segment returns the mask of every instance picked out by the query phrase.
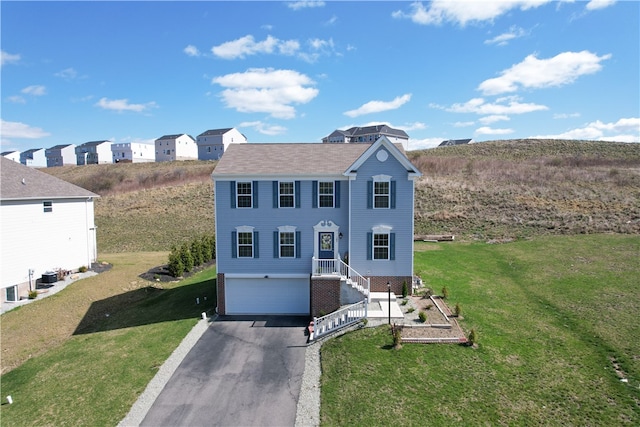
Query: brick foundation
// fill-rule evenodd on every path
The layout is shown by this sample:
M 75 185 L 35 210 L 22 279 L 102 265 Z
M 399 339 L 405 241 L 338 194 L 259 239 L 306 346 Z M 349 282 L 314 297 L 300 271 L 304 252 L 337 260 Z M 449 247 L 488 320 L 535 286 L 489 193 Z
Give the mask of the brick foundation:
M 391 283 L 391 291 L 396 295 L 402 295 L 402 286 L 405 281 L 407 285 L 408 296 L 412 294 L 412 282 L 413 278 L 410 276 L 374 276 L 370 277 L 369 276 L 371 292 L 387 292 L 388 288 L 387 283 Z
M 311 277 L 311 315 L 317 317 L 330 313 L 336 310 L 340 307 L 340 278 L 332 277 Z
M 225 300 L 225 277 L 224 273 L 217 273 L 217 313 L 220 315 L 226 315 Z

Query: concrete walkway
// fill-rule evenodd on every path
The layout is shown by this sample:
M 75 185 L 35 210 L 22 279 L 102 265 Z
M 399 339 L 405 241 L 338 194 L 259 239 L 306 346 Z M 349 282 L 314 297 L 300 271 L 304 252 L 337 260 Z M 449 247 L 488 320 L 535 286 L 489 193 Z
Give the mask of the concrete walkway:
M 3 314 L 16 308 L 39 300 L 55 294 L 74 282 L 92 276 L 99 274 L 90 270 L 83 273 L 76 273 L 68 275 L 63 281 L 58 281 L 49 285 L 44 285 L 40 284 L 37 289 L 38 293 L 38 298 L 32 299 L 24 298 L 14 302 L 2 302 L 0 309 L 0 314 Z

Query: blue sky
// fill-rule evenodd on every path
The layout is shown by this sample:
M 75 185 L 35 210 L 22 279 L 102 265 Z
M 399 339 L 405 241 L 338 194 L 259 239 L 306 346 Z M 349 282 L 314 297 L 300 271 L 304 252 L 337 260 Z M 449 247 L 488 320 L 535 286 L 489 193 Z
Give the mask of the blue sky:
M 1 142 L 2 152 L 107 139 L 117 142 L 150 142 L 166 134 L 186 133 L 195 136 L 209 129 L 236 127 L 252 142 L 318 142 L 334 130 L 380 123 L 404 130 L 410 135 L 409 150 L 435 146 L 445 139 L 472 138 L 476 141 L 536 137 L 640 142 L 640 3 L 635 1 L 588 1 L 505 0 L 496 2 L 482 1 L 385 2 L 381 1 L 135 2 L 1 2 Z

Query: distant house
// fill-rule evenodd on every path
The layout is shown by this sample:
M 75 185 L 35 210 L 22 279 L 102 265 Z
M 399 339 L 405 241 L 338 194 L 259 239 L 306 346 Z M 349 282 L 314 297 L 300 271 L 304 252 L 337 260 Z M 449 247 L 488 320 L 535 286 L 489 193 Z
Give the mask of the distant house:
M 6 151 L 1 153 L 0 152 L 0 156 L 1 156 L 10 160 L 20 163 L 20 154 L 22 154 L 18 151 Z
M 208 130 L 198 136 L 196 141 L 198 148 L 198 160 L 219 160 L 230 144 L 239 143 L 247 143 L 246 137 L 235 128 L 225 128 L 223 129 L 218 129 Z
M 156 162 L 172 161 L 177 160 L 198 160 L 198 147 L 195 140 L 192 136 L 185 134 L 175 134 L 173 135 L 165 135 L 155 140 L 155 158 Z
M 75 145 L 71 144 L 62 144 L 46 149 L 45 152 L 47 167 L 54 167 L 68 165 L 76 165 L 77 163 L 75 152 Z
M 127 143 L 112 143 L 111 145 L 112 157 L 113 163 L 126 162 L 138 163 L 147 162 L 155 162 L 155 148 L 154 144 L 141 143 L 137 142 L 129 142 Z
M 27 166 L 32 167 L 46 167 L 47 163 L 45 149 L 41 148 L 35 149 L 30 149 L 21 153 L 20 156 L 20 163 Z
M 76 165 L 103 164 L 112 163 L 111 156 L 112 156 L 111 149 L 111 141 L 105 140 L 98 141 L 92 141 L 81 144 L 75 148 L 76 158 Z
M 363 127 L 355 127 L 345 130 L 336 130 L 326 137 L 322 139 L 322 143 L 373 143 L 383 136 L 393 143 L 400 143 L 406 151 L 408 148 L 408 142 L 409 136 L 402 130 L 395 129 L 383 124 Z
M 0 301 L 14 301 L 26 297 L 30 289 L 35 289 L 36 281 L 45 273 L 59 269 L 76 271 L 82 266 L 89 266 L 97 260 L 96 229 L 94 221 L 94 200 L 98 195 L 33 168 L 2 158 L 0 171 L 1 175 L 0 184 L 0 239 L 2 243 L 0 250 L 0 262 L 2 270 L 0 288 Z
M 472 139 L 459 139 L 455 140 L 448 140 L 442 141 L 442 143 L 438 145 L 440 146 L 446 146 L 463 145 L 468 144 L 470 143 Z
M 211 175 L 214 182 L 218 310 L 219 314 L 260 314 L 317 315 L 332 312 L 342 305 L 364 300 L 374 293 L 391 291 L 400 295 L 404 283 L 412 283 L 413 265 L 414 182 L 421 174 L 405 155 L 400 144 L 393 144 L 384 136 L 372 144 L 322 144 L 316 143 L 232 144 Z

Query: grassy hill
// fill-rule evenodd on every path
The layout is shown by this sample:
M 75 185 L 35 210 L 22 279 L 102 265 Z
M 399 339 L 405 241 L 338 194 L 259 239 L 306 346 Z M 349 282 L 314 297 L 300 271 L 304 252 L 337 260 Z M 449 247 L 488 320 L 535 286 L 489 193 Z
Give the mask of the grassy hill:
M 415 223 L 416 234 L 454 234 L 458 240 L 506 240 L 546 234 L 640 233 L 640 144 L 554 140 L 503 140 L 409 152 L 410 158 L 424 175 L 416 182 Z M 210 175 L 217 162 L 190 161 L 186 162 L 76 166 L 44 169 L 49 173 L 102 195 L 96 204 L 96 223 L 98 227 L 98 247 L 101 252 L 123 252 L 169 250 L 172 244 L 190 240 L 194 236 L 214 232 L 213 207 L 213 189 Z

